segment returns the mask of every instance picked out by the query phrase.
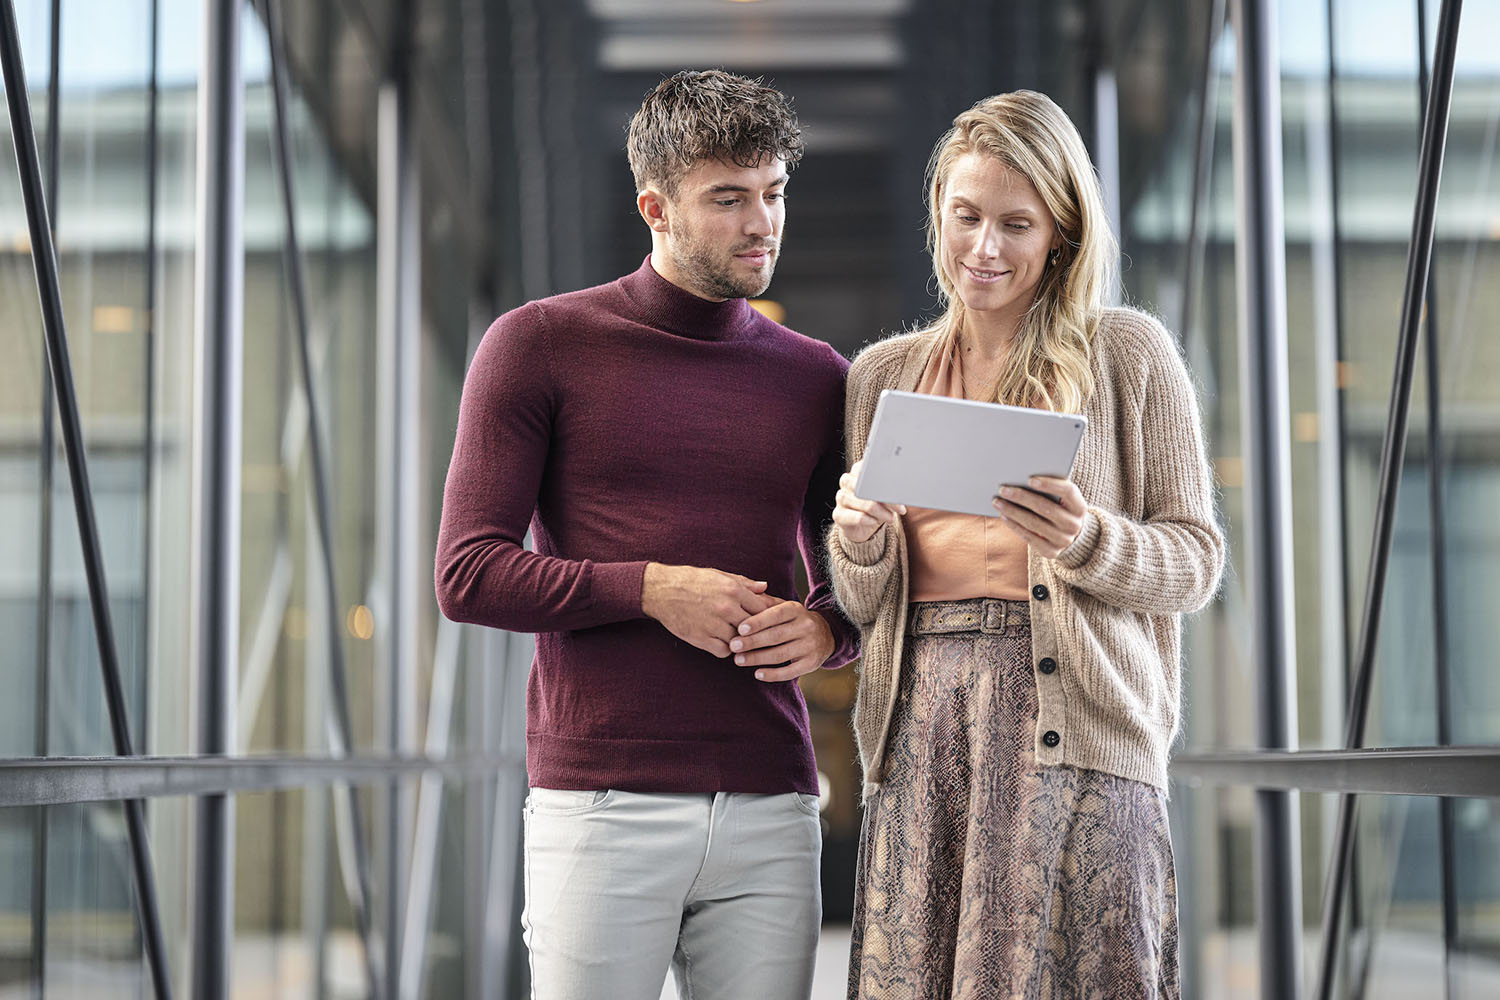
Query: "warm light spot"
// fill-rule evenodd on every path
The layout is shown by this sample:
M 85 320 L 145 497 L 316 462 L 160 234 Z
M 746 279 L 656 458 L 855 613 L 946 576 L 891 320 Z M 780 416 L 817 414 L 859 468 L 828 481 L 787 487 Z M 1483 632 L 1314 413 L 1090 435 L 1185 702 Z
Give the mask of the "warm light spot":
M 346 626 L 350 634 L 356 638 L 363 640 L 369 640 L 373 635 L 373 616 L 369 608 L 361 604 L 352 606 L 346 614 Z
M 775 300 L 763 299 L 750 299 L 747 304 L 774 322 L 781 324 L 785 322 L 786 316 L 785 306 Z
M 115 334 L 132 333 L 136 328 L 136 313 L 133 308 L 126 306 L 96 306 L 93 311 L 93 328 L 96 333 Z
M 284 633 L 288 639 L 301 641 L 307 639 L 307 622 L 305 612 L 300 607 L 287 607 L 283 622 Z
M 1490 221 L 1489 234 L 1491 239 L 1500 240 L 1500 216 L 1495 216 Z
M 1293 424 L 1293 434 L 1294 440 L 1301 443 L 1316 442 L 1319 438 L 1319 414 L 1315 412 L 1303 412 L 1295 414 Z
M 21 231 L 13 237 L 11 245 L 14 252 L 20 254 L 29 254 L 31 251 L 31 244 L 29 232 Z
M 1337 386 L 1341 389 L 1352 388 L 1358 381 L 1358 367 L 1354 362 L 1338 361 L 1336 367 Z
M 1239 457 L 1226 457 L 1214 459 L 1215 474 L 1221 486 L 1225 488 L 1239 488 L 1243 486 L 1244 473 L 1243 468 L 1243 459 Z

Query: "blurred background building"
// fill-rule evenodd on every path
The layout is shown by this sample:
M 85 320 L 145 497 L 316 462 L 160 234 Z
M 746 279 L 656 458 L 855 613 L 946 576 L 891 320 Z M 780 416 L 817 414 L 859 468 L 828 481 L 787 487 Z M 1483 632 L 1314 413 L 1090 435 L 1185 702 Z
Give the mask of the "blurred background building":
M 524 997 L 526 974 L 517 926 L 524 689 L 530 639 L 443 622 L 431 593 L 431 559 L 466 361 L 490 319 L 528 299 L 602 282 L 635 268 L 648 251 L 623 150 L 625 121 L 662 74 L 714 65 L 765 77 L 796 99 L 808 150 L 791 183 L 786 250 L 764 309 L 848 354 L 933 312 L 921 176 L 932 143 L 956 113 L 988 94 L 1028 86 L 1056 97 L 1088 137 L 1124 249 L 1121 295 L 1176 331 L 1198 380 L 1234 558 L 1219 600 L 1189 624 L 1185 727 L 1172 791 L 1187 997 L 1315 996 L 1330 900 L 1342 901 L 1328 996 L 1477 998 L 1500 995 L 1500 291 L 1500 0 L 1463 3 L 1408 425 L 1390 421 L 1419 177 L 1427 89 L 1443 90 L 1439 0 L 1053 0 L 272 0 L 118 0 L 15 0 L 16 20 L 47 198 L 125 713 L 139 761 L 118 754 L 59 418 L 67 417 L 49 379 L 32 241 L 12 130 L 0 134 L 0 853 L 0 998 L 154 996 L 153 951 L 180 995 L 255 997 Z M 859 811 L 849 715 L 856 675 L 848 669 L 804 678 L 826 788 L 824 887 L 832 957 L 849 910 Z M 1387 439 L 1403 442 L 1379 628 L 1362 642 Z M 1364 754 L 1341 753 L 1363 659 L 1373 670 Z M 1343 793 L 1358 793 L 1347 875 L 1333 878 Z M 1284 286 L 1285 306 L 1236 277 L 1248 254 Z M 146 840 L 131 841 L 130 801 L 145 801 Z M 1247 61 L 1248 16 L 1268 29 Z M 1284 566 L 1255 553 L 1284 543 Z M 272 65 L 287 87 L 278 113 Z

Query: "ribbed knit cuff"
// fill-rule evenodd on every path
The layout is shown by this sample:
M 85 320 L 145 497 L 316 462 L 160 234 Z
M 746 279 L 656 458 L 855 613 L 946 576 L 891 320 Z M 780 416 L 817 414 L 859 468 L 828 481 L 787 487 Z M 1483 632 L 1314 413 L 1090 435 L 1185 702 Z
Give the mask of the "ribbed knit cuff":
M 850 542 L 838 528 L 834 529 L 838 544 L 849 561 L 857 566 L 866 567 L 876 564 L 883 558 L 890 532 L 887 525 L 882 524 L 870 538 L 862 542 Z
M 1071 544 L 1053 559 L 1057 564 L 1066 569 L 1075 570 L 1084 564 L 1094 553 L 1098 545 L 1101 531 L 1101 519 L 1096 508 L 1091 507 L 1086 510 L 1082 527 L 1078 535 Z
M 642 595 L 644 574 L 647 562 L 640 561 L 616 563 L 591 563 L 590 592 L 595 608 L 607 612 L 609 620 L 622 621 L 642 617 Z

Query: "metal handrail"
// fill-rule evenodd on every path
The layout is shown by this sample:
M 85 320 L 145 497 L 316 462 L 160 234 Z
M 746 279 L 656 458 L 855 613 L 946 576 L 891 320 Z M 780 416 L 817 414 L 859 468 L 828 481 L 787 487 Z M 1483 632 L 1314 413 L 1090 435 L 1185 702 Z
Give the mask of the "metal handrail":
M 13 0 L 4 0 L 0 15 L 0 69 L 3 73 L 38 288 L 51 380 L 55 393 L 69 472 L 112 736 L 117 756 L 134 756 L 112 620 L 102 554 L 84 448 L 80 414 L 69 358 L 57 260 L 39 161 Z M 142 800 L 130 799 L 123 803 L 145 951 L 157 998 L 170 998 L 171 992 Z
M 1443 0 L 1439 23 L 1432 85 L 1425 107 L 1417 192 L 1403 297 L 1400 332 L 1388 423 L 1382 449 L 1374 538 L 1356 661 L 1357 666 L 1347 715 L 1346 748 L 1356 749 L 1363 741 L 1394 526 L 1396 502 L 1405 449 L 1416 348 L 1431 262 L 1437 200 L 1448 124 L 1462 0 Z M 1333 854 L 1324 884 L 1322 939 L 1315 993 L 1317 1000 L 1329 1000 L 1332 996 L 1345 891 L 1350 880 L 1356 798 L 1346 793 L 1340 799 Z

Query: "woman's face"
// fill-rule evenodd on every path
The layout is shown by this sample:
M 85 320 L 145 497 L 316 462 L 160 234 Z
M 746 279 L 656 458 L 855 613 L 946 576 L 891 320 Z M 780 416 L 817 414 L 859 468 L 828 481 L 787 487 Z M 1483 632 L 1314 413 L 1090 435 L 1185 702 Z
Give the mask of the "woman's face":
M 948 278 L 966 309 L 977 319 L 1018 324 L 1032 302 L 1050 253 L 1061 242 L 1052 218 L 1034 184 L 995 157 L 972 151 L 959 159 L 949 173 L 942 202 L 939 246 L 941 263 Z

